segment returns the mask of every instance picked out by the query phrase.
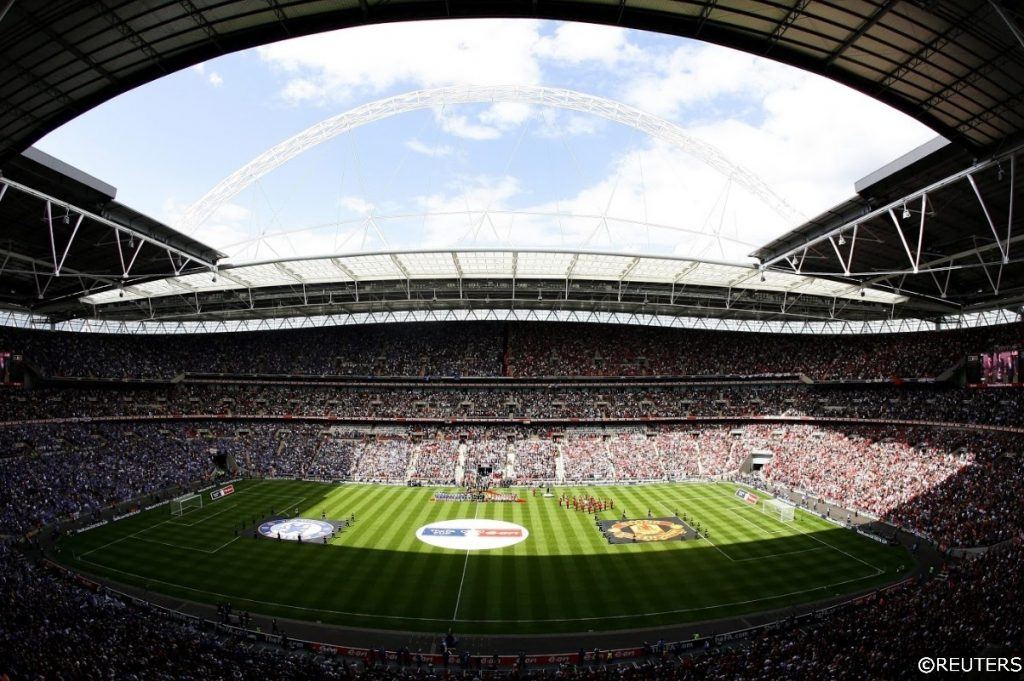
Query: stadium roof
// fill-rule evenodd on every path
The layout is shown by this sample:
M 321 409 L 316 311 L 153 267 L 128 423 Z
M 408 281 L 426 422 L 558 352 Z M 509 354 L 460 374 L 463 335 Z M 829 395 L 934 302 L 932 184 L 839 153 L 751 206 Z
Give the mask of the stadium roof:
M 222 267 L 214 273 L 202 272 L 151 280 L 83 296 L 80 302 L 93 308 L 93 317 L 110 321 L 190 322 L 424 310 L 503 310 L 514 309 L 595 311 L 719 319 L 814 321 L 873 320 L 907 317 L 941 317 L 951 310 L 927 298 L 912 298 L 881 287 L 867 289 L 855 282 L 776 271 L 762 271 L 754 266 L 677 258 L 612 253 L 520 250 L 446 250 L 434 251 L 369 253 L 273 261 Z
M 0 1 L 0 216 L 6 236 L 0 244 L 0 305 L 51 323 L 93 317 L 112 320 L 235 320 L 408 311 L 498 308 L 687 316 L 699 319 L 857 321 L 942 318 L 1014 307 L 1024 300 L 1024 278 L 1015 246 L 1024 234 L 1012 203 L 1023 181 L 1015 165 L 1024 137 L 1024 41 L 1019 14 L 997 0 L 896 2 L 892 0 L 647 2 L 545 1 L 438 2 L 405 0 L 333 2 L 273 0 L 260 4 L 239 0 L 81 2 L 66 0 L 41 3 Z M 606 23 L 700 38 L 799 66 L 860 90 L 924 122 L 952 142 L 929 144 L 859 182 L 856 196 L 755 252 L 761 267 L 615 254 L 499 251 L 367 254 L 255 264 L 216 271 L 223 254 L 115 201 L 115 188 L 34 150 L 18 152 L 65 121 L 122 92 L 167 73 L 238 49 L 339 27 L 397 20 L 471 16 L 541 17 Z
M 882 290 L 864 289 L 855 284 L 777 271 L 760 272 L 754 267 L 709 261 L 603 253 L 544 251 L 453 250 L 449 251 L 392 252 L 272 261 L 221 268 L 214 277 L 205 272 L 149 281 L 119 289 L 103 291 L 83 297 L 81 301 L 96 306 L 125 300 L 211 293 L 217 291 L 268 289 L 276 287 L 399 280 L 457 280 L 462 279 L 577 280 L 640 284 L 674 285 L 680 288 L 699 286 L 738 290 L 788 292 L 832 298 L 855 299 L 891 304 L 906 302 L 906 297 Z
M 710 0 L 700 1 L 496 0 L 461 2 L 450 0 L 268 0 L 259 4 L 246 0 L 131 0 L 85 3 L 75 0 L 52 0 L 46 3 L 7 0 L 0 4 L 0 163 L 12 157 L 61 124 L 116 95 L 167 73 L 234 51 L 282 39 L 349 26 L 405 20 L 460 17 L 529 17 L 596 22 L 691 37 L 744 50 L 819 73 L 878 99 L 914 117 L 973 153 L 992 151 L 1019 137 L 1024 126 L 1024 37 L 1018 16 L 1000 0 L 831 0 Z
M 108 288 L 127 278 L 162 276 L 172 272 L 205 271 L 224 255 L 115 200 L 115 188 L 36 149 L 31 149 L 4 164 L 0 187 L 0 304 L 24 308 L 37 305 L 74 304 L 83 291 Z
M 1020 149 L 1013 149 L 980 162 L 954 145 L 936 139 L 857 182 L 857 195 L 757 250 L 753 255 L 765 266 L 819 276 L 853 278 L 869 286 L 884 285 L 905 293 L 938 298 L 968 311 L 1016 306 L 1024 301 L 1024 278 L 1021 213 L 1013 204 L 1024 188 L 1024 174 L 1018 166 Z

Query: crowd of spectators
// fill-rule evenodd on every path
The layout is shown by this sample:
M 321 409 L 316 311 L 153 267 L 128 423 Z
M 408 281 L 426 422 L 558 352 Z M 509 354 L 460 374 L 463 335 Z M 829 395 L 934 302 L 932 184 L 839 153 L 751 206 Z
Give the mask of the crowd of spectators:
M 667 475 L 664 458 L 653 440 L 648 439 L 645 434 L 629 434 L 622 436 L 608 439 L 608 449 L 616 480 L 665 480 Z
M 358 456 L 350 476 L 354 481 L 384 483 L 406 481 L 413 445 L 408 437 L 399 435 L 388 435 L 361 442 L 358 447 Z
M 508 441 L 500 437 L 469 439 L 465 447 L 463 484 L 476 483 L 481 470 L 490 469 L 492 478 L 504 478 L 508 467 L 509 447 Z
M 839 680 L 911 678 L 917 676 L 918 662 L 923 657 L 1019 656 L 1024 645 L 1024 610 L 1020 605 L 1019 591 L 1024 587 L 1024 573 L 1020 569 L 1024 556 L 1021 544 L 1017 544 L 952 567 L 947 578 L 934 578 L 917 585 L 890 591 L 840 609 L 814 626 L 796 629 L 788 628 L 754 638 L 750 646 L 697 657 L 651 664 L 650 671 L 660 678 L 704 678 L 719 681 L 749 681 L 833 679 Z M 967 676 L 986 677 L 986 673 L 974 673 Z
M 554 481 L 556 477 L 556 461 L 559 454 L 557 444 L 550 439 L 532 438 L 514 440 L 511 446 L 511 457 L 516 478 L 520 482 L 527 483 L 534 481 Z
M 185 372 L 206 373 L 365 376 L 639 376 L 668 375 L 709 376 L 803 373 L 815 379 L 881 379 L 937 376 L 961 361 L 968 352 L 1024 343 L 1024 326 L 1017 324 L 962 330 L 899 334 L 857 335 L 769 334 L 612 325 L 539 323 L 458 322 L 379 325 L 206 335 L 135 336 L 0 329 L 0 347 L 19 353 L 32 365 L 47 375 L 127 378 L 156 377 L 169 378 Z
M 417 481 L 444 484 L 456 484 L 456 471 L 460 456 L 460 441 L 456 438 L 442 436 L 423 441 L 419 444 L 414 455 L 415 463 L 412 479 Z
M 649 386 L 439 387 L 324 386 L 277 383 L 189 382 L 172 385 L 5 389 L 0 398 L 5 443 L 0 480 L 0 534 L 18 535 L 64 517 L 88 518 L 116 503 L 213 479 L 215 454 L 234 462 L 247 475 L 455 484 L 458 472 L 489 466 L 523 481 L 604 482 L 732 475 L 759 453 L 769 460 L 758 475 L 770 487 L 807 493 L 883 519 L 946 546 L 988 546 L 1024 534 L 1024 462 L 1017 435 L 992 431 L 893 425 L 704 425 L 546 432 L 512 427 L 392 433 L 326 432 L 323 425 L 297 421 L 155 420 L 41 424 L 31 420 L 107 416 L 332 416 L 358 418 L 614 418 L 775 415 L 914 420 L 1020 426 L 1023 403 L 1016 392 L 904 387 L 810 387 L 798 384 Z M 938 376 L 972 351 L 1022 343 L 1022 325 L 895 336 L 781 336 L 626 327 L 467 323 L 318 329 L 218 336 L 109 336 L 0 329 L 0 348 L 19 352 L 45 375 L 167 379 L 184 372 L 362 376 L 603 376 L 804 374 L 819 380 Z M 953 567 L 948 579 L 934 579 L 841 609 L 816 627 L 760 636 L 749 646 L 687 658 L 664 655 L 629 668 L 561 668 L 557 678 L 883 678 L 902 675 L 922 654 L 1022 645 L 1020 545 Z M 5 613 L 0 632 L 0 678 L 182 678 L 184 659 L 192 678 L 393 678 L 398 672 L 362 669 L 341 660 L 279 651 L 188 624 L 164 620 L 102 592 L 86 590 L 40 568 L 0 543 L 0 599 Z M 898 650 L 879 641 L 900 640 Z
M 313 459 L 304 472 L 307 477 L 328 480 L 346 478 L 351 474 L 354 462 L 358 459 L 361 447 L 358 441 L 344 438 L 336 437 L 329 433 L 325 433 L 320 436 Z M 370 443 L 363 443 L 362 447 L 368 447 Z
M 778 373 L 803 373 L 814 379 L 888 379 L 894 377 L 936 377 L 960 361 L 967 353 L 1002 345 L 1024 345 L 1024 329 L 1020 324 L 963 330 L 920 333 L 867 335 L 764 334 L 610 325 L 523 323 L 509 326 L 507 367 L 510 375 L 543 376 L 758 375 Z
M 731 427 L 708 427 L 683 430 L 672 428 L 661 428 L 651 436 L 664 461 L 664 465 L 669 478 L 674 479 L 700 477 L 716 477 L 733 473 L 739 469 L 748 453 L 739 446 L 735 437 L 736 429 Z
M 5 430 L 8 445 L 16 454 L 2 459 L 0 506 L 1 534 L 21 534 L 40 525 L 66 517 L 93 513 L 114 503 L 162 489 L 202 479 L 212 471 L 209 454 L 194 440 L 173 443 L 166 430 L 158 424 L 134 424 L 129 427 L 72 425 L 61 428 L 39 426 Z
M 568 481 L 578 482 L 595 481 L 609 481 L 614 479 L 614 470 L 604 438 L 599 435 L 581 435 L 572 437 L 568 437 L 561 443 L 561 449 L 563 461 L 564 479 Z
M 458 326 L 424 323 L 217 334 L 145 335 L 103 334 L 20 330 L 6 327 L 0 328 L 0 347 L 21 353 L 29 363 L 48 375 L 126 378 L 169 378 L 185 372 L 204 373 L 365 376 L 376 375 L 424 376 L 448 376 L 501 375 L 503 332 L 501 324 L 476 324 L 468 334 Z
M 127 603 L 105 591 L 86 588 L 34 563 L 0 542 L 0 602 L 3 606 L 3 624 L 0 628 L 0 679 L 159 679 L 223 679 L 236 678 L 297 679 L 346 678 L 349 663 L 342 659 L 317 657 L 256 644 L 243 637 L 226 635 L 194 623 L 166 619 L 147 609 Z
M 153 388 L 89 387 L 6 389 L 0 394 L 0 421 L 82 417 L 206 415 L 217 416 L 301 416 L 358 419 L 600 419 L 777 416 L 798 416 L 917 420 L 1024 427 L 1024 398 L 1015 390 L 981 390 L 944 387 L 897 387 L 856 388 L 809 386 L 798 383 L 779 384 L 642 386 L 597 387 L 580 385 L 555 389 L 530 387 L 476 388 L 456 385 L 430 388 L 302 385 L 269 382 L 264 384 L 200 383 Z
M 1013 434 L 934 428 L 788 426 L 783 429 L 760 426 L 746 426 L 743 448 L 766 450 L 773 454 L 763 471 L 766 481 L 800 491 L 805 491 L 843 506 L 865 512 L 949 546 L 973 546 L 993 544 L 1019 535 L 1024 529 L 1024 510 L 1019 502 L 1020 485 L 1024 480 L 1024 458 L 1020 457 L 1019 437 Z
M 437 484 L 478 483 L 474 476 L 481 467 L 488 467 L 504 481 L 545 481 L 573 483 L 679 479 L 735 475 L 758 456 L 766 462 L 759 474 L 767 484 L 803 492 L 882 519 L 948 546 L 992 545 L 1024 532 L 1024 507 L 1018 500 L 1024 477 L 1024 462 L 1016 433 L 919 426 L 791 424 L 697 425 L 544 431 L 506 427 L 444 428 L 415 432 L 327 432 L 317 424 L 288 421 L 227 422 L 219 421 L 141 421 L 22 425 L 5 428 L 8 448 L 0 478 L 7 493 L 0 498 L 0 519 L 9 534 L 18 534 L 59 518 L 83 516 L 135 497 L 204 480 L 214 473 L 214 454 L 234 463 L 244 475 L 302 477 L 402 484 L 408 481 Z

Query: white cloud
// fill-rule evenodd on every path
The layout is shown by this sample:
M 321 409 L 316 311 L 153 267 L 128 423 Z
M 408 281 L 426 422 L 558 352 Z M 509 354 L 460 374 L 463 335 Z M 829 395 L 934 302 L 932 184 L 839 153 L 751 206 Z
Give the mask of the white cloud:
M 499 102 L 493 104 L 480 114 L 479 118 L 481 123 L 494 125 L 500 128 L 510 128 L 520 125 L 532 116 L 534 108 L 527 104 L 516 102 Z
M 406 141 L 405 146 L 409 149 L 415 152 L 429 157 L 436 158 L 449 156 L 454 153 L 454 148 L 448 145 L 440 144 L 429 145 L 414 138 Z
M 338 199 L 338 204 L 342 207 L 356 213 L 365 214 L 371 213 L 375 208 L 374 204 L 361 197 L 355 196 L 344 196 Z
M 646 68 L 639 69 L 624 90 L 624 100 L 647 112 L 668 117 L 676 117 L 687 107 L 695 107 L 726 95 L 738 95 L 748 104 L 755 104 L 770 92 L 787 87 L 807 77 L 804 72 L 757 56 L 708 44 L 686 42 L 666 55 L 651 50 L 643 60 Z M 701 111 L 695 110 L 690 114 L 700 116 Z M 737 115 L 743 112 L 735 111 L 725 115 Z
M 304 78 L 295 78 L 289 80 L 281 92 L 283 99 L 292 104 L 300 104 L 306 101 L 319 99 L 322 95 L 322 88 L 314 81 Z
M 753 249 L 753 245 L 773 235 L 782 227 L 781 218 L 767 212 L 758 200 L 740 187 L 730 186 L 728 180 L 682 150 L 659 142 L 651 141 L 616 156 L 605 177 L 561 199 L 522 209 L 527 212 L 569 214 L 559 220 L 536 221 L 517 235 L 527 243 L 630 252 L 652 252 L 741 261 Z
M 539 56 L 561 62 L 577 65 L 586 62 L 596 62 L 606 66 L 611 66 L 636 59 L 641 55 L 641 50 L 629 41 L 627 31 L 621 28 L 581 23 L 564 23 L 559 25 L 553 33 L 538 40 L 535 49 Z
M 406 23 L 354 28 L 276 43 L 258 49 L 260 58 L 286 75 L 287 81 L 281 94 L 291 103 L 307 102 L 350 101 L 354 95 L 376 94 L 397 86 L 408 88 L 431 87 L 452 84 L 475 84 L 538 83 L 541 78 L 541 70 L 532 50 L 539 37 L 537 21 L 473 20 L 436 22 L 426 24 Z
M 519 179 L 509 175 L 496 177 L 479 176 L 455 178 L 443 191 L 415 197 L 415 202 L 423 212 L 429 214 L 416 231 L 407 236 L 411 247 L 438 248 L 456 245 L 483 245 L 508 246 L 507 234 L 500 217 L 490 215 L 489 211 L 505 210 L 522 191 Z
M 195 230 L 188 235 L 200 241 L 218 248 L 252 238 L 254 213 L 248 208 L 237 203 L 227 202 L 221 206 Z M 167 224 L 174 225 L 180 220 L 189 206 L 173 197 L 164 198 L 159 216 Z
M 496 102 L 477 114 L 454 113 L 453 109 L 458 110 L 457 107 L 433 110 L 435 119 L 443 131 L 453 136 L 476 141 L 492 140 L 500 138 L 505 132 L 516 128 L 535 115 L 535 108 L 529 105 L 517 102 Z
M 465 115 L 458 115 L 443 111 L 437 111 L 435 116 L 443 131 L 454 136 L 477 141 L 492 140 L 501 137 L 501 129 L 497 126 L 474 123 Z
M 756 125 L 740 120 L 719 120 L 694 128 L 691 133 L 723 150 L 728 157 L 740 160 L 811 217 L 853 195 L 853 182 L 902 154 L 934 137 L 934 133 L 920 124 L 863 95 L 813 76 L 808 76 L 791 86 L 771 93 L 764 99 L 763 120 Z
M 487 85 L 542 83 L 546 66 L 578 66 L 587 62 L 607 69 L 640 60 L 644 53 L 628 39 L 628 32 L 619 28 L 570 23 L 558 24 L 551 31 L 541 22 L 518 20 L 465 20 L 457 21 L 385 25 L 356 28 L 291 40 L 259 48 L 258 55 L 286 78 L 278 94 L 290 105 L 339 103 L 348 104 L 359 98 L 369 98 L 397 89 L 416 89 L 458 84 Z M 477 116 L 453 115 L 440 118 L 443 129 L 450 134 L 472 140 L 493 140 L 537 114 L 530 106 L 516 103 L 496 103 Z M 591 128 L 579 119 L 570 120 L 569 134 L 590 134 Z
M 569 112 L 551 108 L 547 108 L 538 110 L 538 122 L 533 131 L 540 137 L 550 139 L 562 139 L 566 137 L 586 136 L 595 135 L 604 126 L 604 121 L 594 115 Z
M 639 74 L 625 89 L 624 99 L 643 110 L 687 123 L 688 133 L 720 149 L 726 157 L 753 171 L 810 218 L 852 195 L 853 181 L 933 137 L 934 133 L 912 119 L 872 99 L 824 78 L 749 54 L 705 44 L 687 43 L 673 50 L 665 60 L 648 59 L 649 69 Z M 762 241 L 775 235 L 755 229 Z
M 189 68 L 194 72 L 204 79 L 209 84 L 214 87 L 221 87 L 224 82 L 223 78 L 217 71 L 212 71 L 207 74 L 206 65 L 205 63 L 199 63 Z
M 354 104 L 353 98 L 374 99 L 407 90 L 453 84 L 557 84 L 615 98 L 682 124 L 691 135 L 721 149 L 726 156 L 756 173 L 809 217 L 851 196 L 853 181 L 931 137 L 929 130 L 874 100 L 819 77 L 758 57 L 702 43 L 643 37 L 620 29 L 576 24 L 547 25 L 529 21 L 450 21 L 423 25 L 401 24 L 354 29 L 270 45 L 259 50 L 260 58 L 281 76 L 276 93 L 290 104 Z M 588 114 L 509 102 L 446 107 L 432 112 L 435 131 L 474 141 L 498 140 L 525 125 L 531 134 L 549 140 L 584 135 L 591 151 L 586 172 L 530 172 L 551 162 L 542 156 L 517 158 L 517 176 L 489 176 L 465 164 L 487 152 L 503 153 L 513 141 L 505 140 L 481 149 L 481 155 L 456 152 L 456 143 L 434 140 L 429 130 L 405 128 L 391 139 L 391 149 L 368 128 L 366 133 L 375 143 L 372 167 L 402 147 L 413 151 L 408 174 L 431 181 L 415 184 L 389 170 L 365 181 L 378 203 L 353 195 L 327 202 L 335 214 L 339 206 L 355 214 L 350 224 L 331 226 L 332 234 L 297 231 L 290 236 L 264 235 L 240 212 L 211 217 L 208 242 L 218 245 L 241 235 L 260 239 L 258 250 L 309 253 L 313 247 L 332 252 L 374 247 L 442 247 L 471 244 L 620 249 L 741 260 L 754 248 L 789 227 L 750 192 L 679 149 L 649 140 L 634 148 L 607 121 Z M 432 215 L 389 222 L 388 213 L 410 215 L 419 209 Z M 279 222 L 297 225 L 291 203 Z M 211 84 L 216 74 L 200 67 L 195 70 Z M 593 162 L 609 169 L 594 180 Z M 549 145 L 552 158 L 564 153 L 560 145 Z M 732 239 L 719 242 L 716 232 Z
M 234 203 L 229 202 L 218 207 L 210 217 L 209 220 L 216 222 L 238 223 L 251 217 L 253 212 L 250 209 Z

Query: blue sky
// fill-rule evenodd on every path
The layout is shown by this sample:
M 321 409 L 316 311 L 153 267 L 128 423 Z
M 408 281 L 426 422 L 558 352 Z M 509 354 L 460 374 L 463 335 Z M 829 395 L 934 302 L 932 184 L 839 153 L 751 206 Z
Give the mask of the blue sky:
M 928 129 L 881 104 L 827 80 L 767 60 L 699 42 L 615 28 L 551 22 L 465 20 L 363 27 L 288 41 L 220 58 L 145 85 L 89 112 L 46 137 L 37 146 L 119 187 L 119 200 L 177 226 L 188 207 L 228 175 L 274 145 L 316 123 L 369 102 L 413 91 L 456 85 L 528 85 L 570 89 L 622 103 L 669 120 L 688 135 L 758 177 L 805 216 L 812 216 L 853 194 L 853 181 L 934 136 Z M 736 179 L 714 169 L 696 154 L 590 113 L 509 102 L 451 105 L 388 117 L 334 137 L 275 169 L 229 199 L 189 233 L 239 261 L 389 249 L 472 247 L 538 247 L 616 250 L 736 260 L 793 225 Z

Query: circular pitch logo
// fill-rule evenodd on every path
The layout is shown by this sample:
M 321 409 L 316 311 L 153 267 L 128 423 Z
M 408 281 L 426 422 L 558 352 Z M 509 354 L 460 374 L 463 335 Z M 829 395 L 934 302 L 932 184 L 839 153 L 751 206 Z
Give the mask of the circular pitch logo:
M 301 518 L 294 518 L 267 522 L 260 525 L 257 531 L 268 538 L 292 541 L 311 541 L 329 537 L 335 529 L 332 524 L 324 521 Z
M 676 538 L 685 533 L 685 527 L 677 523 L 664 520 L 643 520 L 629 520 L 616 523 L 609 528 L 608 532 L 614 536 L 626 540 L 632 540 L 648 542 L 653 541 L 664 541 Z
M 419 528 L 416 533 L 417 538 L 425 543 L 442 548 L 461 550 L 486 550 L 504 548 L 524 541 L 530 535 L 527 529 L 519 525 L 505 521 L 481 519 L 461 519 L 435 522 Z

